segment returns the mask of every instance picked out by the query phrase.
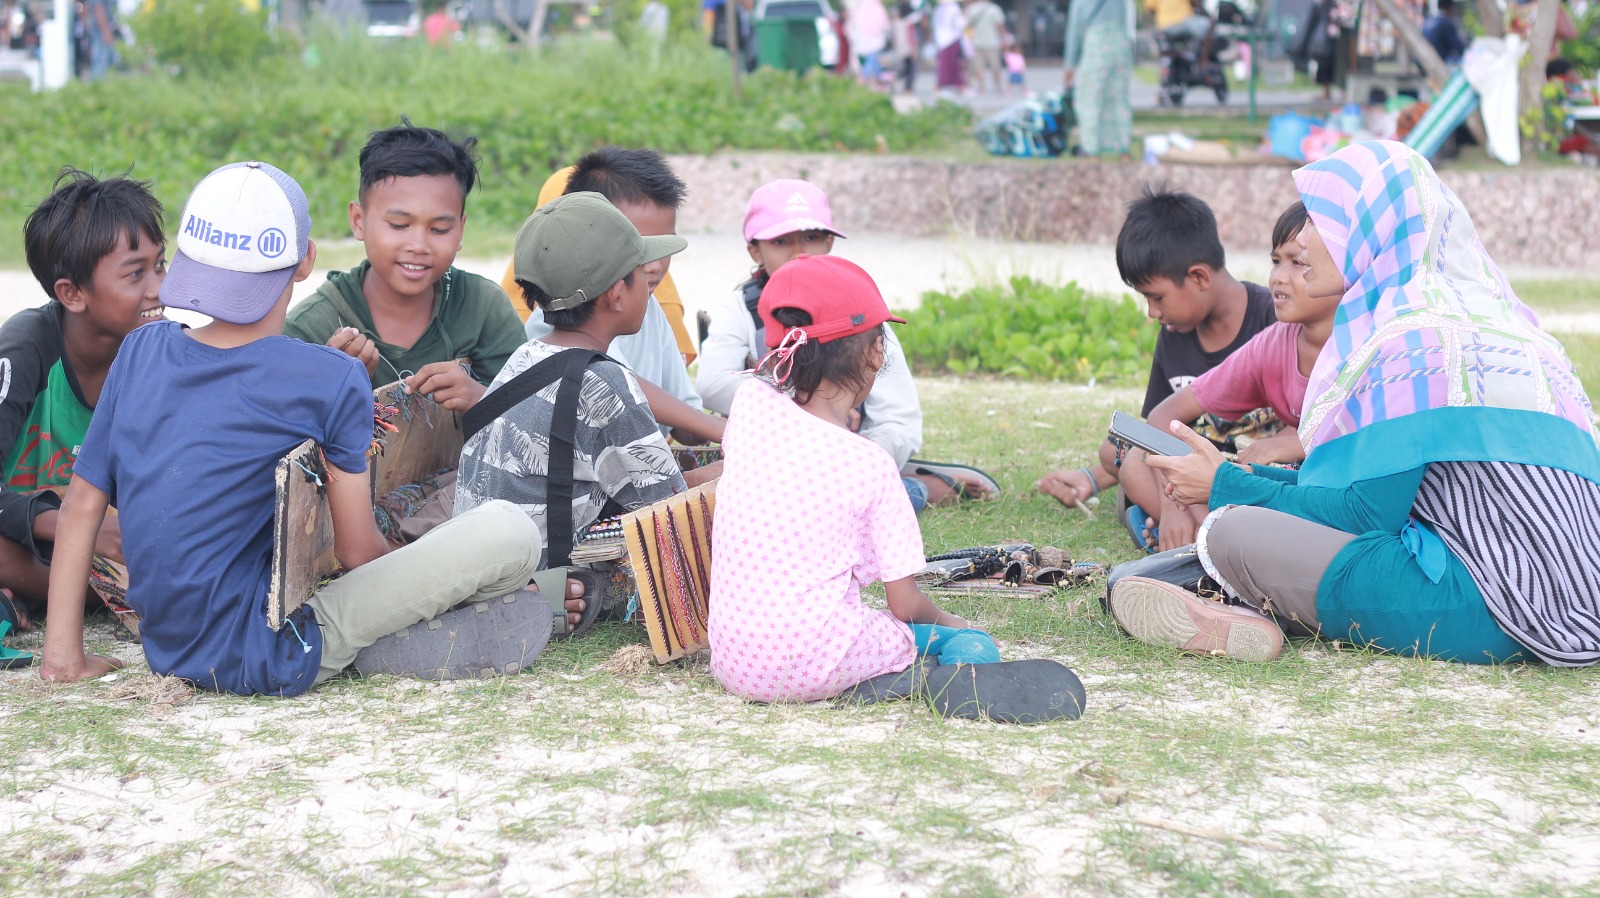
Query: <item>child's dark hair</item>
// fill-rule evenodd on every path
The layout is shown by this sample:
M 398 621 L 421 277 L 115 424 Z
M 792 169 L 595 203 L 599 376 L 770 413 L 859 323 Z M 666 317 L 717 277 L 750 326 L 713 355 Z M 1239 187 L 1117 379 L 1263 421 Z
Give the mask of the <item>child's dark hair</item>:
M 1307 210 L 1303 202 L 1296 202 L 1283 213 L 1275 224 L 1272 234 L 1271 250 L 1276 251 L 1278 247 L 1283 245 L 1298 235 L 1304 226 L 1308 218 Z
M 30 213 L 24 225 L 25 254 L 32 273 L 49 296 L 56 298 L 55 283 L 63 278 L 78 286 L 90 285 L 97 263 L 115 249 L 119 238 L 126 235 L 130 249 L 137 250 L 142 239 L 150 239 L 164 245 L 163 207 L 149 190 L 150 182 L 135 180 L 123 175 L 103 179 L 69 166 L 60 170 L 51 194 Z
M 403 116 L 400 125 L 372 133 L 359 155 L 360 179 L 360 198 L 364 202 L 367 192 L 374 186 L 393 178 L 446 175 L 453 177 L 461 188 L 463 203 L 477 182 L 476 137 L 468 137 L 458 143 L 440 130 L 415 126 Z
M 866 385 L 874 371 L 871 367 L 869 356 L 885 337 L 881 326 L 856 334 L 822 343 L 809 340 L 794 350 L 789 360 L 786 379 L 777 382 L 776 370 L 784 363 L 775 357 L 767 360 L 760 372 L 769 382 L 792 393 L 795 400 L 802 404 L 808 403 L 824 378 L 849 391 L 857 391 Z M 813 324 L 810 314 L 801 309 L 785 307 L 773 310 L 773 318 L 786 329 Z
M 647 203 L 673 209 L 681 207 L 686 191 L 686 184 L 676 176 L 660 154 L 651 149 L 628 149 L 612 146 L 604 146 L 581 157 L 575 165 L 564 192 L 568 194 L 589 191 L 602 194 L 614 205 Z
M 1122 281 L 1136 289 L 1158 277 L 1164 277 L 1178 284 L 1182 283 L 1191 267 L 1200 263 L 1220 272 L 1225 266 L 1225 257 L 1213 212 L 1206 203 L 1189 193 L 1172 189 L 1165 184 L 1153 186 L 1146 184 L 1139 197 L 1129 204 L 1127 216 L 1117 237 L 1116 260 Z
M 524 279 L 516 279 L 515 282 L 523 294 L 524 303 L 531 310 L 540 309 L 546 323 L 553 329 L 576 329 L 587 323 L 593 315 L 595 304 L 593 300 L 574 307 L 560 310 L 551 310 L 545 305 L 554 299 L 544 289 L 533 283 Z M 620 279 L 629 287 L 633 285 L 636 272 L 630 271 Z

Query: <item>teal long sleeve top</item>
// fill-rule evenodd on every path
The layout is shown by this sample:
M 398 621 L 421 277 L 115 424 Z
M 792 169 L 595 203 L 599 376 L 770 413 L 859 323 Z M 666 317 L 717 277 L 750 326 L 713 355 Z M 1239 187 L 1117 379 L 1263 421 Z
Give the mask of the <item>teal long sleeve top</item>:
M 1209 504 L 1213 510 L 1230 504 L 1266 507 L 1354 535 L 1324 572 L 1317 586 L 1317 612 L 1323 635 L 1386 651 L 1476 663 L 1498 662 L 1520 658 L 1524 650 L 1496 624 L 1467 568 L 1425 523 L 1412 520 L 1411 514 L 1428 465 L 1357 481 L 1343 488 L 1300 485 L 1298 471 L 1256 466 L 1249 472 L 1227 463 L 1215 475 Z
M 1298 485 L 1298 471 L 1254 465 L 1249 474 L 1233 464 L 1225 464 L 1218 471 L 1213 483 L 1210 504 L 1211 509 L 1233 504 L 1270 508 L 1352 534 L 1375 532 L 1398 534 L 1406 527 L 1412 507 L 1426 471 L 1426 465 L 1384 476 L 1357 482 L 1343 489 Z

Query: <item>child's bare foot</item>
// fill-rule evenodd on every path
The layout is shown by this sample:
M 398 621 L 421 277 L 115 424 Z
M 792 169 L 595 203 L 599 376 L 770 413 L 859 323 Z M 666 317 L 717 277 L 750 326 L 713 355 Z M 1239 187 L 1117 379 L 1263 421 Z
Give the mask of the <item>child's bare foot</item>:
M 32 631 L 36 626 L 27 611 L 23 603 L 16 601 L 10 589 L 0 589 L 0 620 L 11 620 L 13 632 Z
M 927 505 L 949 505 L 964 499 L 985 500 L 997 498 L 1000 492 L 998 484 L 993 478 L 978 469 L 959 464 L 930 462 L 913 459 L 905 464 L 901 470 L 902 476 L 914 479 L 923 485 L 927 494 Z
M 928 493 L 927 505 L 944 506 L 953 504 L 963 499 L 983 500 L 993 498 L 993 493 L 983 481 L 975 476 L 957 473 L 949 476 L 948 480 L 934 475 L 914 475 L 917 480 L 922 483 Z
M 561 617 L 555 620 L 553 638 L 562 639 L 578 635 L 588 630 L 597 619 L 605 593 L 603 575 L 584 567 L 576 566 L 540 571 L 525 590 L 535 593 L 554 590 L 557 581 L 566 584 L 561 610 L 565 625 L 563 630 Z M 558 575 L 562 576 L 563 580 L 555 581 Z M 556 610 L 551 599 L 552 610 Z
M 568 596 L 564 603 L 570 628 L 576 628 L 579 624 L 587 607 L 588 598 L 586 597 L 584 584 L 578 580 L 571 579 L 567 580 L 567 592 Z
M 587 607 L 586 589 L 582 581 L 569 578 L 566 582 L 567 596 L 564 603 L 569 629 L 575 629 L 581 622 Z M 536 584 L 529 584 L 528 590 L 532 592 L 540 592 Z

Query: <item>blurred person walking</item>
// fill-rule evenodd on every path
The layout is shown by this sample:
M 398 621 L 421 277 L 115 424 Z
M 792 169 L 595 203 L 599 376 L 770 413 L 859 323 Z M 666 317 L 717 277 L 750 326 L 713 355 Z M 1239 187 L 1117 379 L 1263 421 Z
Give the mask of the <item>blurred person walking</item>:
M 941 0 L 933 11 L 932 24 L 933 37 L 937 52 L 937 88 L 942 93 L 953 94 L 962 90 L 966 85 L 963 69 L 963 55 L 962 48 L 966 19 L 958 0 Z
M 1134 50 L 1135 9 L 1132 0 L 1074 0 L 1069 9 L 1064 54 L 1064 87 L 1073 89 L 1073 104 L 1079 128 L 1081 155 L 1090 156 L 1115 153 L 1126 159 L 1130 156 L 1132 115 L 1130 95 Z

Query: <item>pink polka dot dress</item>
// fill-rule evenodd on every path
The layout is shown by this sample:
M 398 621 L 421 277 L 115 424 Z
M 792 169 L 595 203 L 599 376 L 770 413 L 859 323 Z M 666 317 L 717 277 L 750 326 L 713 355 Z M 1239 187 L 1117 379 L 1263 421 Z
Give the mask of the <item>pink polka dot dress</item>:
M 805 412 L 786 395 L 759 380 L 751 380 L 736 394 L 724 439 L 724 470 L 717 489 L 710 604 L 711 669 L 718 682 L 730 693 L 755 701 L 813 701 L 828 698 L 865 679 L 906 669 L 916 658 L 910 629 L 886 611 L 866 608 L 859 597 L 860 585 L 909 577 L 924 567 L 923 546 L 917 520 L 892 458 L 875 443 Z

